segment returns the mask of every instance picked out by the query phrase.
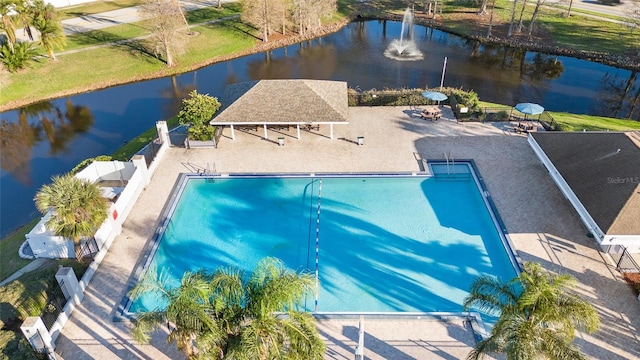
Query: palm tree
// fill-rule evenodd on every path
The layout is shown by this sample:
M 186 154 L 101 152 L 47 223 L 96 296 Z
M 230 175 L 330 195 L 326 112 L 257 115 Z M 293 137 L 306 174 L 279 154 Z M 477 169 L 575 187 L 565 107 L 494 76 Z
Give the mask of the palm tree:
M 529 262 L 524 264 L 524 271 L 517 277 L 505 283 L 486 275 L 478 277 L 471 286 L 470 292 L 463 304 L 467 311 L 472 307 L 492 315 L 501 314 L 493 328 L 489 337 L 478 342 L 474 350 L 468 355 L 467 359 L 478 359 L 484 354 L 495 354 L 504 353 L 508 359 L 587 359 L 572 342 L 577 328 L 591 333 L 597 330 L 600 324 L 596 310 L 588 303 L 570 292 L 576 286 L 577 280 L 568 274 L 553 274 L 544 271 L 539 264 Z
M 220 270 L 215 273 L 211 283 L 217 298 L 239 311 L 232 313 L 232 325 L 228 343 L 226 356 L 233 358 L 263 359 L 286 358 L 322 359 L 326 347 L 319 337 L 313 316 L 309 313 L 296 310 L 301 300 L 315 288 L 315 277 L 308 273 L 298 273 L 288 270 L 280 260 L 270 257 L 261 260 L 248 281 L 242 280 L 239 272 L 227 269 Z M 278 316 L 286 312 L 287 316 Z
M 17 14 L 17 17 L 21 24 L 23 30 L 23 34 L 27 36 L 31 42 L 34 38 L 31 29 L 32 18 L 36 15 L 37 8 L 29 1 L 16 1 L 15 10 Z
M 54 52 L 54 48 L 62 48 L 66 43 L 66 38 L 60 22 L 57 18 L 55 7 L 51 3 L 46 3 L 42 0 L 35 0 L 31 10 L 33 13 L 31 21 L 31 25 L 39 32 L 39 42 L 52 60 L 56 60 Z
M 15 24 L 12 18 L 11 13 L 14 9 L 16 5 L 13 0 L 0 0 L 0 16 L 1 20 L 0 24 L 1 26 L 0 28 L 4 30 L 7 36 L 8 45 L 12 54 L 14 50 L 13 45 L 16 41 Z
M 195 342 L 199 338 L 207 339 L 208 348 L 221 347 L 210 345 L 223 343 L 224 334 L 212 314 L 209 282 L 206 275 L 201 272 L 196 273 L 186 272 L 183 276 L 179 287 L 173 288 L 169 287 L 167 273 L 152 270 L 132 289 L 130 296 L 135 299 L 147 293 L 155 297 L 161 303 L 167 306 L 163 309 L 156 309 L 150 312 L 143 313 L 135 320 L 132 335 L 139 343 L 147 343 L 149 339 L 149 333 L 153 330 L 166 324 L 170 329 L 170 333 L 167 339 L 168 343 L 176 343 L 178 349 L 184 352 L 188 359 L 195 358 L 199 352 Z
M 315 278 L 307 273 L 297 273 L 286 269 L 281 261 L 273 258 L 266 258 L 259 262 L 251 277 L 247 279 L 240 270 L 223 267 L 210 276 L 202 272 L 184 274 L 180 286 L 172 289 L 168 285 L 166 274 L 150 271 L 130 293 L 133 300 L 144 294 L 155 296 L 166 308 L 143 314 L 134 322 L 133 337 L 142 343 L 150 340 L 148 335 L 153 329 L 169 324 L 172 330 L 167 341 L 176 341 L 178 347 L 190 358 L 199 357 L 233 359 L 264 359 L 287 358 L 322 359 L 326 347 L 319 337 L 314 319 L 311 314 L 294 310 L 302 299 L 315 285 Z
M 96 231 L 107 218 L 107 201 L 101 195 L 98 187 L 95 183 L 69 175 L 53 176 L 51 185 L 43 185 L 35 196 L 35 205 L 41 213 L 45 214 L 52 210 L 52 215 L 45 225 L 59 236 L 72 239 L 76 248 L 76 256 L 79 260 L 81 256 L 81 245 L 83 240 L 94 235 Z

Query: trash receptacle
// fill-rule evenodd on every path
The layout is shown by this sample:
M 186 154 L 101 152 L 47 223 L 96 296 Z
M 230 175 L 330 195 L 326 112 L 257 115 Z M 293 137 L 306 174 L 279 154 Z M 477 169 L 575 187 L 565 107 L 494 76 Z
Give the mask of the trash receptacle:
M 284 137 L 278 137 L 278 142 L 279 146 L 284 146 Z
M 364 138 L 363 136 L 359 136 L 358 138 L 357 136 L 357 141 L 358 145 L 363 145 L 364 143 Z

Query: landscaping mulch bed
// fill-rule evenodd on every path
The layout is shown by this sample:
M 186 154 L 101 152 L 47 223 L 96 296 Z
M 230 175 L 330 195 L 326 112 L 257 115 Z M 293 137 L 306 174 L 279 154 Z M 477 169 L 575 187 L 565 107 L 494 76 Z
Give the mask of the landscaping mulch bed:
M 624 273 L 623 276 L 626 281 L 630 286 L 634 292 L 636 296 L 640 293 L 640 273 Z

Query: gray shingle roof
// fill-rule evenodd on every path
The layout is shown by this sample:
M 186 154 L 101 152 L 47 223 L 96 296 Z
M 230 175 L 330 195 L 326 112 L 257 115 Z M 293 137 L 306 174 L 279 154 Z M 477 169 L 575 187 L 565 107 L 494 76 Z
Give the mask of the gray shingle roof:
M 634 133 L 612 132 L 608 133 L 596 132 L 577 132 L 573 133 L 557 132 L 540 132 L 532 135 L 602 231 L 611 235 L 631 235 L 640 234 L 640 146 L 633 139 Z
M 223 109 L 211 120 L 211 125 L 222 124 L 278 124 L 331 123 L 347 123 L 348 110 L 347 87 L 346 82 L 315 80 L 260 80 L 229 85 L 225 90 L 222 102 Z

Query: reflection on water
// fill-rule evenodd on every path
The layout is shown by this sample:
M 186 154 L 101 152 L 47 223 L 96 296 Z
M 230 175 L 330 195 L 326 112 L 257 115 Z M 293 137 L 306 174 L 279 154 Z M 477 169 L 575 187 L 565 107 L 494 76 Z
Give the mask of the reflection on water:
M 602 86 L 599 92 L 599 98 L 603 104 L 603 109 L 600 114 L 604 116 L 612 116 L 620 118 L 629 118 L 638 119 L 638 114 L 640 111 L 640 82 L 637 71 L 633 71 L 629 77 L 622 77 L 617 74 L 613 74 L 607 73 L 602 79 Z
M 552 80 L 557 79 L 561 76 L 565 69 L 563 63 L 559 60 L 558 56 L 539 53 L 535 53 L 528 57 L 528 52 L 520 49 L 482 46 L 476 41 L 471 47 L 471 52 L 470 59 L 475 62 L 491 68 L 510 72 L 513 76 L 517 75 L 519 80 L 521 81 L 541 84 L 547 80 Z
M 364 89 L 435 87 L 440 84 L 444 57 L 448 58 L 444 85 L 475 90 L 482 100 L 507 104 L 526 102 L 539 103 L 549 110 L 640 119 L 640 84 L 637 73 L 582 60 L 523 51 L 517 49 L 488 46 L 423 26 L 414 26 L 412 38 L 425 57 L 418 61 L 398 61 L 384 57 L 384 52 L 402 30 L 401 22 L 381 21 L 353 22 L 339 32 L 317 39 L 212 65 L 187 74 L 114 87 L 38 104 L 0 114 L 2 135 L 2 173 L 0 191 L 0 233 L 4 234 L 37 215 L 32 199 L 38 188 L 49 180 L 52 175 L 66 172 L 85 158 L 112 153 L 126 141 L 154 126 L 155 122 L 176 115 L 184 97 L 193 89 L 221 98 L 227 84 L 260 79 L 303 78 L 346 81 L 350 87 Z
M 71 100 L 67 97 L 64 111 L 49 101 L 43 102 L 21 108 L 18 112 L 18 122 L 12 122 L 2 119 L 0 126 L 0 165 L 2 169 L 10 173 L 14 179 L 26 185 L 32 185 L 31 172 L 31 160 L 32 148 L 38 143 L 44 141 L 48 142 L 50 155 L 55 155 L 65 151 L 71 139 L 78 134 L 88 131 L 94 123 L 94 118 L 89 108 L 72 104 Z

